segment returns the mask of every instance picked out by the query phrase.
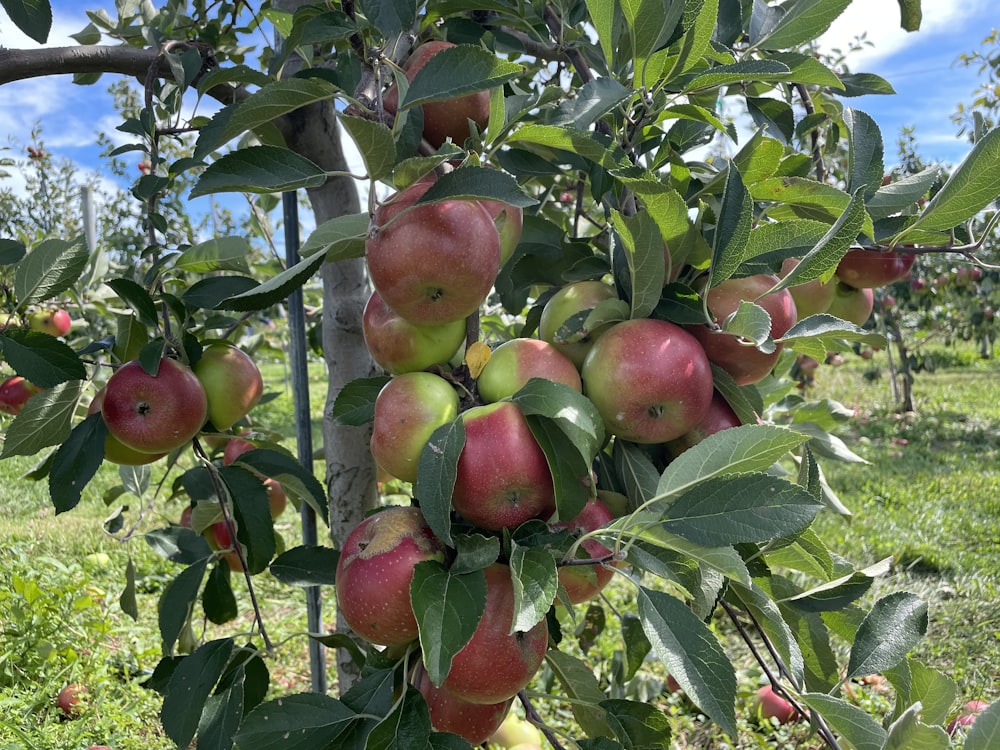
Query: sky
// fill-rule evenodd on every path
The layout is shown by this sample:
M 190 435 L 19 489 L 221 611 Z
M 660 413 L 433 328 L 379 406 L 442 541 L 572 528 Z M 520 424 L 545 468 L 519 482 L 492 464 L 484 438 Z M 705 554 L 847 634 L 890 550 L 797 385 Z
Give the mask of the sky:
M 846 48 L 855 37 L 864 32 L 874 45 L 848 57 L 847 64 L 853 72 L 873 72 L 889 80 L 898 96 L 870 96 L 844 100 L 845 104 L 867 112 L 880 124 L 886 147 L 886 165 L 891 166 L 896 158 L 896 142 L 902 126 L 915 126 L 921 156 L 928 162 L 957 163 L 968 150 L 968 143 L 956 137 L 957 127 L 950 118 L 958 102 L 970 100 L 979 80 L 975 70 L 954 65 L 960 54 L 978 48 L 993 26 L 1000 26 L 1000 17 L 993 0 L 923 0 L 923 23 L 920 32 L 909 34 L 899 28 L 898 0 L 855 0 L 820 41 L 824 49 Z M 98 131 L 115 135 L 116 118 L 104 83 L 91 86 L 75 86 L 67 76 L 34 79 L 0 86 L 0 157 L 23 156 L 33 125 L 41 122 L 45 145 L 52 154 L 75 161 L 85 174 L 99 163 Z M 48 45 L 76 44 L 68 35 L 81 30 L 88 21 L 82 9 L 104 6 L 114 16 L 113 3 L 108 0 L 53 0 L 54 22 Z M 20 33 L 0 11 L 0 45 L 11 48 L 30 48 L 38 45 Z M 209 207 L 207 197 L 193 201 L 192 210 Z

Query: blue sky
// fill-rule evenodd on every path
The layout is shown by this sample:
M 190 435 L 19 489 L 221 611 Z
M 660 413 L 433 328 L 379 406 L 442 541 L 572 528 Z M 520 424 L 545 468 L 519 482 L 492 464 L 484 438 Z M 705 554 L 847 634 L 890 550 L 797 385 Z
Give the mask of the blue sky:
M 923 0 L 924 20 L 922 30 L 912 35 L 900 31 L 897 0 L 855 0 L 822 40 L 825 47 L 843 47 L 864 31 L 875 46 L 849 58 L 848 63 L 854 72 L 874 72 L 888 79 L 900 95 L 846 100 L 846 104 L 868 112 L 880 124 L 886 144 L 886 163 L 891 166 L 895 158 L 895 143 L 901 126 L 915 125 L 921 154 L 929 161 L 956 163 L 968 149 L 967 143 L 955 137 L 957 128 L 950 118 L 958 101 L 969 100 L 978 82 L 976 71 L 954 65 L 959 54 L 977 48 L 993 26 L 1000 26 L 1000 12 L 991 0 Z M 110 109 L 110 100 L 103 83 L 88 87 L 74 86 L 68 77 L 31 80 L 0 86 L 0 149 L 11 144 L 11 136 L 25 146 L 33 123 L 41 122 L 47 147 L 56 155 L 73 159 L 85 170 L 98 164 L 97 131 L 113 133 L 117 121 Z M 54 0 L 54 25 L 49 45 L 76 44 L 68 37 L 88 23 L 82 9 L 105 5 L 113 15 L 113 4 L 107 0 Z M 0 44 L 9 47 L 32 47 L 36 44 L 22 36 L 4 15 L 0 14 Z M 23 156 L 23 151 L 0 151 L 0 156 Z

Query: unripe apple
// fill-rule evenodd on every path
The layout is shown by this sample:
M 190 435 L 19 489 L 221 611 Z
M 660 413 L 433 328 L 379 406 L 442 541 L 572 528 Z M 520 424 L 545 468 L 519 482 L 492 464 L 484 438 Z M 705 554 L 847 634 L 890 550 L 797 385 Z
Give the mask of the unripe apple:
M 208 402 L 208 417 L 217 430 L 226 430 L 249 412 L 262 396 L 264 387 L 262 375 L 252 358 L 236 346 L 225 342 L 213 342 L 206 346 L 193 369 L 205 392 Z
M 542 312 L 539 324 L 539 337 L 552 344 L 575 364 L 578 368 L 582 367 L 584 360 L 592 345 L 613 324 L 606 324 L 588 332 L 578 340 L 567 342 L 562 341 L 563 335 L 560 330 L 571 317 L 593 309 L 602 301 L 618 298 L 614 287 L 599 281 L 582 281 L 569 284 L 558 290 L 546 303 Z
M 558 578 L 572 604 L 577 604 L 597 596 L 611 580 L 614 574 L 610 566 L 615 563 L 609 561 L 605 564 L 559 566 L 558 571 Z M 565 528 L 577 535 L 590 532 L 608 525 L 614 518 L 611 511 L 599 497 L 589 501 L 575 518 L 568 521 L 554 524 L 554 528 Z M 612 551 L 596 539 L 588 538 L 580 544 L 587 557 L 597 559 L 610 555 Z
M 464 318 L 441 324 L 429 325 L 416 325 L 399 316 L 386 304 L 377 291 L 373 291 L 364 308 L 362 319 L 362 330 L 366 345 L 374 361 L 391 375 L 424 370 L 432 366 L 445 364 L 452 358 L 463 344 L 466 336 L 466 323 Z
M 951 737 L 961 728 L 966 728 L 974 724 L 979 714 L 990 706 L 987 702 L 975 700 L 966 703 L 963 707 L 961 713 L 951 720 L 947 726 L 947 732 Z
M 692 429 L 680 437 L 667 443 L 666 448 L 670 456 L 676 457 L 692 446 L 704 440 L 708 436 L 729 428 L 739 426 L 741 422 L 729 404 L 719 392 L 715 390 L 709 408 L 702 420 Z
M 413 372 L 399 375 L 384 385 L 375 400 L 373 426 L 369 448 L 378 465 L 397 478 L 410 482 L 416 482 L 420 455 L 432 434 L 437 428 L 454 420 L 459 413 L 459 397 L 454 387 L 447 380 L 428 372 Z
M 414 567 L 420 562 L 430 560 L 445 561 L 445 545 L 434 536 L 419 509 L 412 507 L 392 506 L 365 519 L 349 533 L 343 545 L 337 567 L 335 581 L 338 610 L 353 630 L 368 641 L 382 645 L 404 645 L 416 639 L 418 630 L 410 599 L 410 588 Z
M 509 712 L 499 727 L 488 740 L 490 745 L 496 745 L 507 750 L 520 745 L 540 745 L 542 741 L 542 735 L 538 728 L 513 712 Z
M 173 359 L 163 358 L 160 362 L 155 376 L 148 374 L 137 359 L 122 366 L 109 378 L 101 411 L 109 432 L 128 448 L 147 453 L 167 453 L 187 443 L 197 434 L 205 423 L 208 412 L 208 404 L 204 389 L 197 377 L 187 366 Z
M 506 401 L 471 408 L 461 414 L 466 432 L 466 442 L 459 458 L 452 502 L 454 509 L 469 522 L 486 529 L 497 530 L 516 527 L 528 520 L 549 517 L 555 510 L 554 489 L 551 475 L 545 455 L 534 438 L 525 418 L 515 403 Z
M 809 316 L 826 312 L 834 299 L 836 280 L 832 278 L 825 283 L 817 279 L 787 287 L 788 291 L 792 296 L 797 314 L 797 320 L 801 320 Z M 783 279 L 799 264 L 800 260 L 796 258 L 788 258 L 783 261 L 778 277 Z
M 373 232 L 366 241 L 366 257 L 372 282 L 387 305 L 400 316 L 412 323 L 424 325 L 449 323 L 466 318 L 478 309 L 489 293 L 500 269 L 500 244 L 498 232 L 488 212 L 477 200 L 450 200 L 413 206 L 432 185 L 428 180 L 414 184 L 375 210 L 373 218 Z
M 503 343 L 492 352 L 489 360 L 477 380 L 479 394 L 487 404 L 512 396 L 532 378 L 542 378 L 564 384 L 578 392 L 582 392 L 582 382 L 576 366 L 552 344 L 538 339 L 516 338 Z
M 884 286 L 907 277 L 916 257 L 915 253 L 900 253 L 892 251 L 874 251 L 855 249 L 847 252 L 841 260 L 836 271 L 836 276 L 845 283 L 856 288 L 870 288 Z
M 434 686 L 422 664 L 415 672 L 413 684 L 423 697 L 428 706 L 432 727 L 439 732 L 451 732 L 464 738 L 470 745 L 477 746 L 485 742 L 502 723 L 510 708 L 513 699 L 504 700 L 494 704 L 478 704 L 464 700 L 461 696 L 443 688 Z
M 17 415 L 28 400 L 42 390 L 20 376 L 12 376 L 0 383 L 0 412 L 12 415 Z
M 59 308 L 51 308 L 35 311 L 29 314 L 27 320 L 30 329 L 57 337 L 65 336 L 71 329 L 71 319 L 67 311 Z
M 108 431 L 105 439 L 104 450 L 104 459 L 120 465 L 138 466 L 152 463 L 167 455 L 166 452 L 156 453 L 147 453 L 135 450 L 125 445 Z M 95 395 L 87 409 L 88 416 L 102 411 L 103 404 L 106 396 L 106 387 L 102 387 Z
M 665 321 L 647 318 L 627 321 L 614 325 L 594 343 L 583 365 L 582 376 L 586 394 L 598 409 L 609 432 L 626 440 L 641 443 L 663 443 L 681 436 L 698 424 L 709 408 L 713 392 L 711 366 L 698 340 L 680 327 Z
M 442 687 L 470 702 L 485 704 L 495 704 L 513 697 L 528 684 L 542 663 L 548 642 L 547 624 L 543 619 L 529 630 L 511 633 L 514 611 L 514 595 L 510 569 L 505 565 L 494 563 L 483 570 L 487 584 L 487 599 L 485 611 L 470 641 L 456 655 Z
M 78 718 L 82 712 L 83 707 L 81 704 L 87 699 L 88 691 L 85 685 L 78 683 L 71 683 L 62 688 L 57 695 L 57 703 L 58 707 L 66 718 L 71 719 Z
M 831 315 L 854 324 L 859 327 L 863 326 L 871 315 L 874 304 L 874 294 L 870 288 L 855 288 L 841 281 L 836 284 L 836 292 L 833 301 L 827 311 Z

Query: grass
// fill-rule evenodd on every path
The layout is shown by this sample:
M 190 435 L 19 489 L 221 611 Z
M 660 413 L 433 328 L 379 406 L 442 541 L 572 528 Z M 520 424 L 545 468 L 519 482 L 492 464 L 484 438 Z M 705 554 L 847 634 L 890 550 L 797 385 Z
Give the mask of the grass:
M 896 416 L 882 352 L 871 362 L 851 357 L 843 367 L 822 369 L 810 397 L 835 399 L 856 410 L 856 418 L 839 431 L 846 443 L 872 465 L 824 463 L 829 481 L 854 514 L 849 523 L 829 515 L 819 520 L 821 534 L 833 550 L 861 565 L 891 556 L 893 573 L 876 585 L 873 596 L 904 589 L 918 593 L 931 604 L 931 629 L 916 656 L 957 679 L 962 699 L 994 700 L 1000 691 L 1000 601 L 1000 405 L 996 398 L 1000 365 L 946 350 L 938 356 L 936 371 L 916 376 L 916 413 Z M 159 698 L 139 685 L 161 656 L 155 614 L 158 597 L 175 570 L 143 543 L 124 545 L 102 532 L 101 525 L 123 499 L 112 492 L 119 479 L 114 469 L 103 469 L 78 508 L 55 518 L 44 484 L 19 480 L 36 459 L 0 461 L 0 478 L 7 490 L 0 498 L 0 750 L 81 750 L 94 743 L 165 750 L 174 746 L 158 729 Z M 723 744 L 683 695 L 664 691 L 664 675 L 655 670 L 629 684 L 629 697 L 660 705 L 673 721 L 676 748 L 774 748 L 819 747 L 802 727 L 757 727 L 749 703 L 761 674 L 721 619 L 716 626 L 740 671 L 739 723 L 744 734 L 736 745 Z M 270 665 L 273 692 L 295 692 L 310 689 L 302 595 L 263 575 L 256 578 L 271 639 L 282 645 Z M 264 368 L 270 389 L 279 396 L 255 410 L 256 424 L 290 433 L 290 399 L 280 364 Z M 92 698 L 80 720 L 63 721 L 53 703 L 60 686 L 77 680 L 91 685 Z M 611 610 L 604 633 L 578 654 L 599 672 L 610 670 L 615 649 L 621 646 Z M 135 623 L 116 604 L 129 556 L 136 567 L 140 617 Z M 312 385 L 315 446 L 320 446 L 319 423 L 326 395 L 321 363 L 316 363 Z M 858 702 L 878 713 L 892 705 L 880 684 L 856 686 Z M 164 500 L 143 523 L 143 529 L 159 526 L 179 516 L 181 502 Z M 251 628 L 251 607 L 246 593 L 238 593 L 240 619 L 217 632 Z M 290 546 L 298 541 L 297 517 L 287 511 L 278 528 Z M 629 592 L 623 587 L 612 590 L 611 603 L 627 609 Z M 540 700 L 538 704 L 569 721 L 568 706 Z M 130 499 L 129 520 L 140 509 Z

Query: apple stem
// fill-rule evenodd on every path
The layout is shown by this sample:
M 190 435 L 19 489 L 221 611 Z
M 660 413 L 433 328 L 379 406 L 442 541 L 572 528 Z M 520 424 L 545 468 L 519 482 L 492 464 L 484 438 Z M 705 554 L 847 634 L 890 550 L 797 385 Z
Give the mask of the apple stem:
M 565 748 L 558 740 L 555 734 L 545 723 L 543 719 L 531 702 L 525 690 L 520 690 L 517 695 L 525 711 L 525 716 L 528 721 L 539 729 L 552 746 L 553 750 L 565 750 Z
M 614 553 L 610 553 L 597 558 L 576 558 L 560 561 L 556 563 L 556 567 L 584 566 L 585 565 L 604 565 L 615 561 L 618 556 Z

